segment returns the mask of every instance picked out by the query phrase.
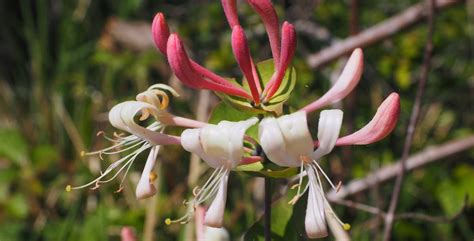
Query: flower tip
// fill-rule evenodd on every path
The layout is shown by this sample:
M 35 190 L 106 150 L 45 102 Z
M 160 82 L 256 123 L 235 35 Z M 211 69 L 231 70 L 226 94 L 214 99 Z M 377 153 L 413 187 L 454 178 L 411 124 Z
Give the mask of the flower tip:
M 71 192 L 72 190 L 72 189 L 71 185 L 67 185 L 65 189 L 67 193 L 68 192 Z
M 347 223 L 344 223 L 343 226 L 343 228 L 345 231 L 349 231 L 351 229 L 351 225 Z
M 170 34 L 168 24 L 167 26 L 166 20 L 163 14 L 164 13 L 158 12 L 155 16 L 152 23 L 152 34 L 154 42 L 156 46 L 160 51 L 160 52 L 166 56 L 166 46 L 168 38 Z
M 84 152 L 86 151 L 81 151 L 80 154 L 81 157 L 84 157 L 86 153 Z
M 172 222 L 170 218 L 166 218 L 165 223 L 167 225 L 171 225 Z

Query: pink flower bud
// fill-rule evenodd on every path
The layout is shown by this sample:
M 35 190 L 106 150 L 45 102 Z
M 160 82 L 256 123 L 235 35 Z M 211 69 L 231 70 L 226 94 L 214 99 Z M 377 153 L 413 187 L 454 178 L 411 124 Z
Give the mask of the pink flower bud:
M 237 25 L 241 25 L 239 23 L 237 11 L 236 2 L 235 0 L 221 0 L 221 3 L 223 7 L 225 15 L 230 26 L 232 28 Z
M 393 93 L 389 95 L 379 107 L 374 117 L 368 124 L 358 131 L 350 135 L 341 138 L 337 140 L 336 144 L 337 146 L 348 145 L 361 145 L 370 144 L 378 141 L 382 139 L 388 135 L 395 127 L 399 116 L 400 110 L 400 99 L 398 93 Z
M 135 241 L 136 239 L 133 230 L 129 227 L 123 227 L 121 230 L 121 241 Z
M 160 51 L 163 55 L 167 56 L 166 50 L 167 46 L 167 42 L 170 34 L 169 28 L 166 22 L 166 20 L 163 14 L 161 13 L 157 13 L 154 18 L 152 25 L 152 34 L 154 42 L 156 46 Z
M 342 73 L 336 83 L 332 86 L 330 90 L 323 95 L 322 97 L 310 104 L 301 109 L 309 113 L 322 107 L 340 100 L 347 96 L 355 87 L 358 83 L 362 74 L 363 68 L 363 53 L 361 49 L 358 48 L 353 51 Z
M 232 37 L 232 46 L 234 54 L 239 66 L 243 73 L 249 85 L 252 95 L 253 99 L 258 106 L 260 102 L 260 98 L 259 93 L 257 87 L 258 83 L 258 79 L 254 79 L 252 68 L 252 63 L 247 41 L 244 31 L 240 25 L 233 26 Z
M 266 89 L 267 91 L 266 100 L 268 100 L 276 93 L 280 86 L 283 79 L 288 66 L 292 59 L 294 55 L 296 47 L 296 32 L 292 24 L 288 23 L 289 22 L 284 22 L 282 29 L 282 37 L 280 62 L 278 67 L 275 73 L 269 83 L 267 84 Z
M 171 68 L 177 77 L 186 85 L 192 88 L 199 89 L 207 89 L 231 95 L 240 96 L 248 99 L 252 99 L 243 89 L 233 86 L 222 85 L 222 84 L 210 81 L 202 77 L 195 69 L 185 50 L 183 45 L 177 34 L 171 34 L 168 40 L 167 47 L 167 54 L 169 63 Z
M 270 44 L 275 65 L 275 70 L 280 62 L 280 44 L 279 27 L 278 18 L 275 10 L 270 0 L 248 0 L 248 2 L 251 6 L 261 17 L 266 29 Z

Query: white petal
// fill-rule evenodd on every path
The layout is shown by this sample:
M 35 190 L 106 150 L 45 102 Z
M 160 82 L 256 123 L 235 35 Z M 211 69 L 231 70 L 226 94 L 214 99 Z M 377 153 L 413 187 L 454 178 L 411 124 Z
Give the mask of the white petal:
M 258 122 L 258 118 L 251 118 L 244 121 L 235 122 L 223 121 L 218 124 L 219 128 L 223 131 L 227 131 L 228 138 L 229 144 L 229 159 L 231 162 L 232 169 L 239 164 L 243 155 L 243 143 L 246 130 Z
M 171 137 L 164 134 L 155 132 L 141 126 L 136 123 L 134 118 L 139 112 L 144 111 L 148 111 L 157 116 L 159 111 L 156 107 L 147 103 L 136 101 L 127 101 L 118 104 L 111 109 L 109 113 L 109 120 L 112 125 L 117 128 L 130 133 L 144 140 L 146 140 L 151 144 L 155 145 L 172 144 L 176 144 L 176 138 Z
M 314 146 L 312 138 L 308 128 L 306 113 L 301 111 L 289 115 L 285 115 L 277 119 L 280 128 L 283 134 L 287 148 L 288 154 L 298 161 L 295 162 L 293 160 L 293 166 L 301 166 L 300 156 L 311 156 Z
M 201 130 L 200 139 L 201 143 L 204 153 L 215 158 L 218 163 L 209 163 L 209 165 L 215 168 L 224 164 L 228 160 L 229 152 L 229 146 L 231 145 L 229 142 L 227 130 L 223 130 L 216 125 L 205 125 Z M 209 161 L 208 159 L 204 161 Z
M 339 134 L 342 122 L 343 114 L 341 110 L 334 109 L 332 110 L 326 110 L 321 112 L 318 127 L 318 135 L 319 145 L 318 149 L 314 152 L 313 157 L 314 160 L 319 160 L 323 156 L 329 153 L 334 147 Z
M 201 148 L 201 152 L 199 153 L 190 149 L 190 151 L 198 155 L 212 167 L 215 168 L 223 166 L 230 168 L 233 168 L 238 165 L 243 155 L 243 141 L 246 130 L 251 126 L 255 124 L 258 120 L 257 118 L 252 118 L 245 121 L 234 122 L 224 121 L 220 122 L 218 125 L 207 125 L 201 128 L 200 127 L 199 141 Z M 194 145 L 198 144 L 191 144 L 187 143 L 188 146 Z M 192 141 L 196 141 L 195 137 Z M 200 148 L 195 148 L 193 149 L 197 150 Z
M 219 189 L 216 196 L 215 197 L 206 213 L 205 217 L 204 224 L 211 227 L 220 228 L 222 227 L 226 202 L 227 195 L 228 173 L 227 174 L 222 176 L 220 181 L 219 182 Z
M 281 166 L 291 166 L 299 160 L 293 158 L 288 155 L 286 147 L 285 139 L 276 119 L 277 118 L 272 117 L 268 117 L 263 119 L 260 123 L 259 128 L 259 141 L 261 145 L 263 150 L 268 158 L 273 162 Z
M 201 135 L 202 128 L 197 128 L 199 129 L 187 129 L 182 132 L 181 137 L 181 144 L 184 149 L 188 151 L 197 155 L 208 163 L 211 167 L 216 168 L 220 167 L 222 164 L 221 165 L 221 160 L 219 157 L 215 157 L 207 155 L 204 151 L 202 146 L 201 139 L 200 135 Z
M 197 241 L 230 241 L 230 236 L 228 232 L 225 228 L 220 228 L 206 227 L 205 232 L 204 239 Z
M 309 192 L 306 212 L 305 223 L 305 229 L 308 237 L 313 239 L 318 238 L 327 237 L 327 230 L 324 206 L 325 204 L 323 194 L 316 180 L 315 174 L 312 169 L 308 169 L 309 185 Z
M 136 195 L 137 199 L 142 199 L 147 198 L 154 195 L 156 193 L 156 189 L 154 185 L 150 181 L 149 176 L 150 178 L 150 173 L 152 172 L 155 165 L 158 152 L 159 152 L 160 146 L 155 146 L 151 148 L 151 149 L 141 176 L 136 188 Z

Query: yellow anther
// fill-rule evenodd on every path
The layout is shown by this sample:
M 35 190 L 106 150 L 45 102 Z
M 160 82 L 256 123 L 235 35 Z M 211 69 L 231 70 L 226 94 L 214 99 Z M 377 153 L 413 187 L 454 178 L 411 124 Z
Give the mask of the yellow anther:
M 81 157 L 84 157 L 85 155 L 85 151 L 81 151 L 80 154 Z
M 167 218 L 165 221 L 166 226 L 167 225 L 170 225 L 172 222 L 170 218 Z
M 68 192 L 71 192 L 72 188 L 71 185 L 67 185 L 65 189 L 67 193 Z
M 149 181 L 152 182 L 156 180 L 157 178 L 157 174 L 154 172 L 150 172 L 149 177 Z
M 344 223 L 343 226 L 343 228 L 345 231 L 349 231 L 351 229 L 351 225 L 347 223 Z

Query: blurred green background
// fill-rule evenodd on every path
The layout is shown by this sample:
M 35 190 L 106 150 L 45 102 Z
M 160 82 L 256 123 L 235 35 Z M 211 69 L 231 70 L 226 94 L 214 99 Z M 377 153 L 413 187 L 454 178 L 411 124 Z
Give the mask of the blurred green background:
M 171 75 L 167 62 L 153 47 L 149 27 L 155 13 L 159 11 L 165 14 L 173 31 L 179 32 L 194 59 L 224 76 L 240 76 L 232 54 L 229 29 L 218 1 L 74 0 L 29 0 L 5 1 L 0 1 L 0 241 L 21 240 L 118 240 L 121 226 L 132 226 L 141 240 L 147 213 L 157 221 L 153 229 L 155 240 L 185 240 L 187 228 L 183 225 L 165 226 L 163 220 L 167 217 L 180 217 L 185 211 L 181 201 L 189 197 L 192 188 L 187 185 L 189 154 L 179 148 L 165 148 L 160 154 L 160 194 L 152 201 L 136 201 L 134 195 L 134 189 L 147 156 L 140 156 L 126 179 L 125 190 L 116 194 L 120 179 L 102 186 L 97 190 L 85 189 L 68 193 L 63 190 L 67 184 L 79 185 L 93 179 L 116 156 L 101 161 L 98 157 L 82 158 L 79 153 L 84 150 L 96 150 L 111 144 L 95 134 L 102 130 L 112 135 L 114 129 L 107 123 L 107 111 L 118 102 L 130 99 L 153 83 L 167 83 L 177 88 L 183 97 L 173 99 L 169 108 L 173 113 L 194 118 L 199 92 L 181 87 Z M 393 90 L 401 95 L 401 116 L 396 129 L 390 136 L 377 144 L 336 149 L 327 159 L 325 167 L 334 179 L 348 182 L 400 158 L 423 56 L 427 32 L 424 22 L 364 49 L 365 71 L 355 94 L 345 103 L 345 130 L 362 127 L 372 116 L 383 99 Z M 455 139 L 474 135 L 474 18 L 471 0 L 437 12 L 434 40 L 435 50 L 420 119 L 411 153 Z M 473 240 L 474 234 L 474 152 L 471 148 L 409 173 L 405 179 L 398 212 L 417 212 L 435 215 L 454 215 L 463 205 L 465 193 L 471 195 L 466 211 L 453 221 L 446 223 L 433 223 L 411 219 L 395 221 L 393 240 Z M 280 1 L 274 1 L 280 18 L 293 22 L 305 20 L 327 29 L 330 34 L 326 39 L 298 32 L 298 49 L 294 63 L 298 76 L 296 89 L 288 104 L 293 107 L 301 107 L 324 93 L 329 88 L 332 75 L 338 74 L 342 63 L 336 61 L 318 69 L 310 69 L 304 57 L 329 45 L 331 41 L 349 36 L 349 1 Z M 252 227 L 261 215 L 260 180 L 241 173 L 235 173 L 231 176 L 225 224 L 233 240 L 238 240 L 245 231 Z M 413 0 L 389 1 L 359 0 L 359 29 L 366 29 L 418 2 Z M 334 205 L 341 219 L 352 224 L 352 240 L 379 240 L 384 223 L 373 215 L 357 210 Z M 250 40 L 254 58 L 258 61 L 271 57 L 261 19 L 245 4 L 239 4 L 239 14 Z M 386 210 L 393 185 L 391 181 L 349 198 Z M 297 216 L 304 204 L 298 204 L 289 223 L 286 218 L 274 223 L 274 228 L 283 241 L 291 228 L 302 233 L 304 214 Z M 274 211 L 275 217 L 289 217 L 293 208 L 283 200 Z M 248 240 L 258 240 L 258 235 L 248 234 Z M 211 107 L 218 99 L 211 96 Z M 276 182 L 283 187 L 284 179 Z M 312 126 L 317 122 L 315 114 Z

